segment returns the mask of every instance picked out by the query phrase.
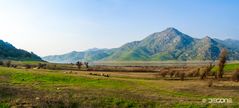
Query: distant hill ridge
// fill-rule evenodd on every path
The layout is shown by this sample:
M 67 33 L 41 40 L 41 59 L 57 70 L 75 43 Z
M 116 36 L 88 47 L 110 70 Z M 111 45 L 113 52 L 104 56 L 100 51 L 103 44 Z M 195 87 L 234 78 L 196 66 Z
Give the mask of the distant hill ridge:
M 40 57 L 33 53 L 32 52 L 30 53 L 24 50 L 15 48 L 13 45 L 7 42 L 5 42 L 2 40 L 0 40 L 0 60 L 23 60 L 38 61 L 43 61 Z
M 161 32 L 157 32 L 152 34 L 148 36 L 144 39 L 140 41 L 136 41 L 128 43 L 118 48 L 110 49 L 98 49 L 90 50 L 79 52 L 73 52 L 61 55 L 56 55 L 43 57 L 43 59 L 50 62 L 67 63 L 79 61 L 156 61 L 177 60 L 183 61 L 190 60 L 216 60 L 218 57 L 222 48 L 226 48 L 229 53 L 228 60 L 239 60 L 239 41 L 230 39 L 226 40 L 212 39 L 211 37 L 207 36 L 201 39 L 194 38 L 188 35 L 183 33 L 176 29 L 171 27 Z

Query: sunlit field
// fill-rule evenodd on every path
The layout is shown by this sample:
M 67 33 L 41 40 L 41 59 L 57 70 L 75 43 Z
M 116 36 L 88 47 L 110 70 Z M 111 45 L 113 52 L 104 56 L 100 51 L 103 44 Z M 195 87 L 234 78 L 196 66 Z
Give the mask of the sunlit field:
M 222 107 L 232 107 L 236 108 L 239 107 L 239 83 L 230 80 L 230 76 L 234 70 L 238 67 L 238 64 L 228 64 L 225 68 L 225 79 L 221 80 L 214 80 L 213 76 L 208 75 L 206 79 L 200 80 L 200 76 L 186 76 L 182 81 L 181 77 L 173 76 L 171 77 L 169 73 L 162 77 L 162 70 L 158 72 L 129 72 L 119 71 L 115 72 L 105 71 L 94 71 L 82 69 L 81 71 L 74 68 L 75 66 L 70 64 L 64 64 L 64 67 L 73 68 L 68 70 L 54 69 L 37 69 L 33 67 L 26 69 L 23 67 L 14 68 L 0 67 L 0 107 L 75 107 L 106 107 L 110 108 L 115 107 L 124 107 L 128 108 L 133 107 L 176 107 L 180 108 L 184 107 L 188 108 L 191 107 L 195 108 L 204 107 L 211 107 L 215 108 Z M 214 104 L 206 102 L 203 102 L 203 100 L 212 98 L 225 98 L 232 99 L 232 103 Z M 209 88 L 208 82 L 213 79 L 213 85 Z M 28 64 L 34 65 L 35 63 L 28 62 Z M 60 64 L 56 67 L 62 66 L 63 64 Z M 168 68 L 167 72 L 170 72 L 170 68 Z M 17 64 L 25 64 L 19 62 Z M 180 73 L 183 70 L 179 69 Z M 187 73 L 186 69 L 184 73 Z M 216 68 L 212 70 L 216 70 Z

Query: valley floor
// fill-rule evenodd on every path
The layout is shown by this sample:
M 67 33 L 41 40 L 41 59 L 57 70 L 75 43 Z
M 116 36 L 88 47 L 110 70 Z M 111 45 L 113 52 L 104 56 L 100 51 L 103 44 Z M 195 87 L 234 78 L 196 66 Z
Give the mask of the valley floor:
M 167 79 L 157 78 L 157 73 L 143 72 L 100 72 L 57 70 L 33 69 L 17 69 L 2 67 L 0 67 L 0 108 L 15 107 L 95 107 L 99 108 L 126 107 L 137 107 L 168 108 L 174 107 L 183 108 L 211 107 L 215 108 L 222 107 L 230 107 L 239 108 L 239 83 L 228 81 L 214 81 L 213 86 L 208 88 L 208 80 L 195 80 L 193 79 L 182 81 L 176 79 L 172 80 Z M 223 98 L 232 99 L 232 103 L 225 103 L 221 104 L 217 103 L 212 104 L 207 102 L 203 102 L 202 100 L 208 100 L 212 98 Z M 101 76 L 103 75 L 109 75 L 109 77 Z

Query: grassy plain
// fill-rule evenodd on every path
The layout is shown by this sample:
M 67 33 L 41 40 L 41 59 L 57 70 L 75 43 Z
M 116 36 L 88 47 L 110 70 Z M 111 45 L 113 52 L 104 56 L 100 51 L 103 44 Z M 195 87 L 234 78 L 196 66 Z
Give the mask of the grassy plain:
M 239 108 L 239 83 L 230 81 L 221 81 L 213 80 L 213 87 L 208 87 L 208 80 L 189 79 L 183 81 L 176 79 L 171 80 L 166 78 L 157 77 L 158 72 L 117 72 L 85 71 L 63 70 L 32 69 L 19 69 L 0 67 L 0 108 L 17 107 L 96 107 L 113 108 L 111 107 L 120 108 L 142 107 L 151 108 L 159 107 L 166 108 L 170 107 L 181 108 L 199 108 L 208 107 L 215 108 L 222 107 L 220 108 L 230 107 Z M 233 103 L 215 104 L 205 103 L 201 101 L 204 99 L 208 99 L 210 98 L 232 98 Z M 225 69 L 228 73 L 237 68 L 239 64 L 228 64 Z M 101 76 L 100 74 L 107 74 L 111 77 Z M 100 75 L 91 75 L 93 74 L 98 74 Z

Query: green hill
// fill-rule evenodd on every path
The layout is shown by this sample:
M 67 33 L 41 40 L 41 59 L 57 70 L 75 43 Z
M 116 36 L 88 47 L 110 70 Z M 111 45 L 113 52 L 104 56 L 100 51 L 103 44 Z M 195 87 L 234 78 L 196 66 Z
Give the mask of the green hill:
M 21 60 L 36 61 L 42 61 L 42 59 L 38 56 L 35 54 L 31 52 L 28 52 L 24 50 L 15 48 L 12 44 L 5 42 L 2 40 L 0 40 L 0 60 Z
M 222 48 L 226 48 L 229 53 L 228 60 L 239 60 L 239 53 L 238 44 L 228 44 L 233 41 L 225 40 L 225 41 L 217 39 L 213 39 L 207 36 L 201 39 L 194 38 L 181 32 L 174 28 L 168 28 L 161 32 L 157 32 L 152 34 L 148 36 L 144 39 L 140 41 L 136 41 L 128 43 L 118 48 L 105 50 L 99 49 L 93 52 L 92 51 L 74 52 L 62 55 L 48 56 L 43 58 L 44 60 L 52 62 L 56 62 L 89 61 L 156 61 L 177 60 L 185 61 L 188 60 L 216 60 L 218 57 Z M 233 40 L 234 43 L 239 41 Z

